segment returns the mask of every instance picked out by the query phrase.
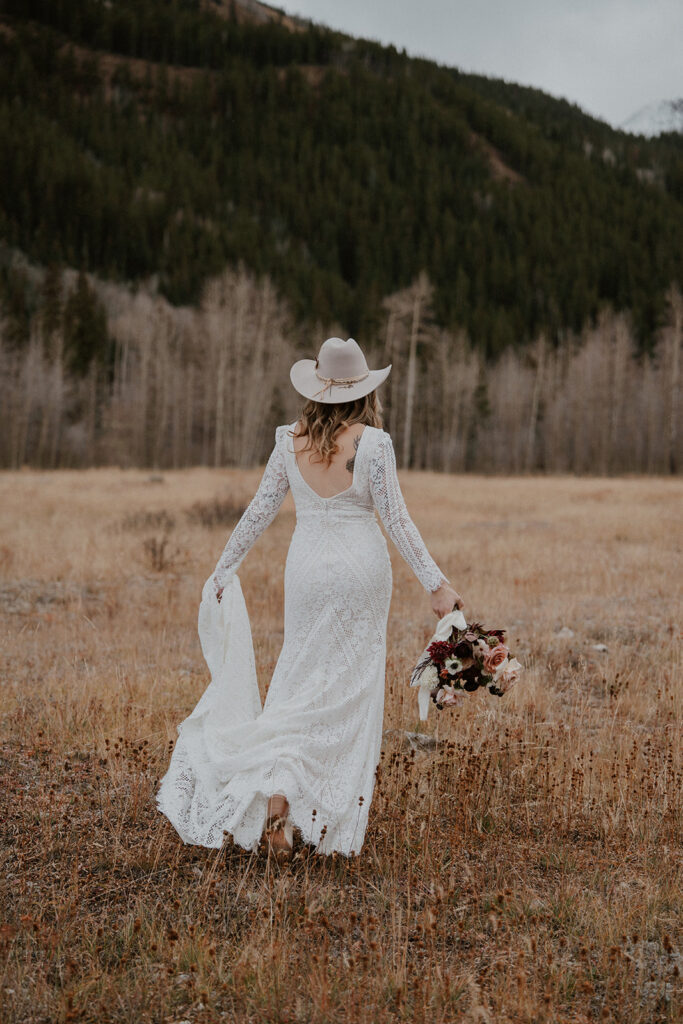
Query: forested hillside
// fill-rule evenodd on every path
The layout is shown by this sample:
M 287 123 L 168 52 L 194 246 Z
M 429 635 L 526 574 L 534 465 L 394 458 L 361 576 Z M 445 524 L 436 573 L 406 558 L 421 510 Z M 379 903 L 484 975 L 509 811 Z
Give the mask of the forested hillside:
M 446 330 L 463 332 L 485 357 L 533 341 L 542 330 L 553 343 L 595 321 L 602 306 L 631 312 L 639 346 L 651 348 L 665 313 L 667 288 L 683 280 L 683 140 L 675 135 L 648 141 L 617 133 L 569 104 L 533 90 L 451 69 L 317 26 L 253 22 L 237 7 L 188 0 L 3 0 L 0 9 L 0 239 L 38 265 L 61 264 L 119 281 L 149 281 L 173 304 L 196 304 L 207 281 L 240 260 L 255 276 L 268 275 L 301 325 L 338 323 L 359 339 L 379 330 L 383 297 L 408 286 L 423 270 L 434 285 L 433 315 Z M 27 279 L 5 259 L 0 276 L 2 310 L 19 342 L 39 300 Z

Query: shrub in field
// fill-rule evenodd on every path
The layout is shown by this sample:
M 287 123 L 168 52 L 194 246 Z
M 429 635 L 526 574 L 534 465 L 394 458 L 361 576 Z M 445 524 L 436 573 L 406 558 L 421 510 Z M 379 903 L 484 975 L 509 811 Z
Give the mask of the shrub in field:
M 171 531 L 175 526 L 176 521 L 174 515 L 164 509 L 159 510 L 140 510 L 126 514 L 121 521 L 121 525 L 124 530 L 134 531 L 153 528 Z
M 206 501 L 199 501 L 186 510 L 187 519 L 192 523 L 208 528 L 219 526 L 228 525 L 239 519 L 247 506 L 230 496 L 224 499 L 216 498 Z

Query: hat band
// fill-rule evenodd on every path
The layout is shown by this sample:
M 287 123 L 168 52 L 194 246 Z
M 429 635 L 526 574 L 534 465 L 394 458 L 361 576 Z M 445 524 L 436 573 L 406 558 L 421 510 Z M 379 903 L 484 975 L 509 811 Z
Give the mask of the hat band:
M 325 382 L 324 387 L 322 388 L 312 396 L 314 398 L 318 395 L 325 392 L 330 386 L 349 387 L 365 379 L 369 376 L 370 370 L 359 376 L 344 378 L 327 378 L 319 374 L 316 368 L 315 373 L 318 378 Z

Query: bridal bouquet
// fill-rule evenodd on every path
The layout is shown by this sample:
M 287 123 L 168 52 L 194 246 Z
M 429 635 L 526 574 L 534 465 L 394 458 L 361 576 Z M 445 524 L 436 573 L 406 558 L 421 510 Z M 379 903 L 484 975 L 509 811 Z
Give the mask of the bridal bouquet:
M 480 623 L 467 624 L 461 610 L 455 610 L 439 620 L 435 634 L 411 674 L 410 685 L 419 688 L 418 699 L 421 720 L 426 720 L 430 697 L 440 711 L 444 707 L 459 705 L 467 693 L 484 686 L 492 694 L 502 696 L 517 682 L 522 666 L 516 658 L 512 657 L 505 643 L 505 631 L 501 629 L 487 629 Z

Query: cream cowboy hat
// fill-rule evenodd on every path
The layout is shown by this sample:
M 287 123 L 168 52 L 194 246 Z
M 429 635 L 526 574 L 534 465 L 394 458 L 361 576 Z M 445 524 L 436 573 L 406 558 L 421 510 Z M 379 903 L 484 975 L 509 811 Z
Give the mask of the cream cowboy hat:
M 387 378 L 392 364 L 377 370 L 369 370 L 364 354 L 355 340 L 351 338 L 345 341 L 340 338 L 332 337 L 323 342 L 316 359 L 304 358 L 294 363 L 290 370 L 290 379 L 295 389 L 306 398 L 326 403 L 337 403 L 350 401 L 365 396 L 379 386 Z

